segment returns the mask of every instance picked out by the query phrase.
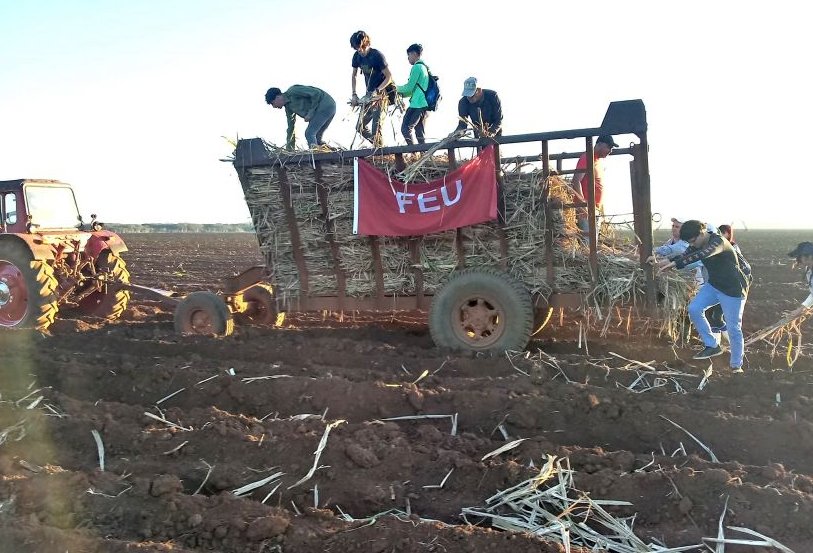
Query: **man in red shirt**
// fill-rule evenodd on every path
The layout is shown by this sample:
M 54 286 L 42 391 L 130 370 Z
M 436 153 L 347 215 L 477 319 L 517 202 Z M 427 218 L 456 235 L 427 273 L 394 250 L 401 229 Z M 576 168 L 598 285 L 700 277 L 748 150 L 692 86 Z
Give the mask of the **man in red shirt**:
M 594 147 L 594 158 L 593 162 L 595 189 L 595 203 L 597 213 L 603 211 L 602 200 L 603 186 L 602 182 L 604 173 L 602 159 L 607 157 L 614 147 L 618 147 L 611 135 L 603 135 L 598 137 Z M 587 161 L 586 152 L 579 158 L 571 184 L 574 192 L 574 199 L 578 202 L 587 202 L 589 181 L 586 171 Z M 578 227 L 586 234 L 589 229 L 587 208 L 577 210 Z

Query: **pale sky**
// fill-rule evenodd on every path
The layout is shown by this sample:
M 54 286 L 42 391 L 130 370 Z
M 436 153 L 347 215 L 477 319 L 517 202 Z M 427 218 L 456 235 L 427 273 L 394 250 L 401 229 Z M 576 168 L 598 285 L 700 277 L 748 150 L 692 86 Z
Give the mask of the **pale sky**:
M 349 147 L 355 118 L 349 111 L 351 60 L 350 35 L 361 28 L 370 34 L 373 46 L 385 54 L 397 84 L 406 83 L 409 71 L 405 48 L 414 41 L 424 45 L 424 60 L 439 77 L 443 98 L 440 109 L 427 120 L 427 136 L 440 139 L 456 126 L 456 107 L 465 77 L 477 76 L 482 87 L 497 90 L 503 102 L 505 135 L 599 126 L 610 100 L 643 99 L 648 115 L 653 209 L 664 217 L 695 218 L 753 228 L 813 228 L 807 215 L 813 203 L 813 185 L 806 170 L 813 92 L 807 72 L 808 18 L 804 2 L 618 1 L 377 2 L 310 0 L 290 1 L 256 0 L 0 1 L 0 178 L 53 178 L 74 184 L 84 216 L 96 211 L 104 222 L 245 222 L 250 219 L 232 166 L 218 161 L 232 153 L 227 139 L 259 136 L 282 145 L 285 137 L 285 113 L 264 104 L 264 93 L 269 86 L 314 85 L 327 91 L 338 101 L 337 115 L 324 138 Z M 608 213 L 631 211 L 627 155 L 608 160 L 604 195 Z M 552 142 L 551 152 L 583 150 L 583 141 Z M 396 142 L 388 122 L 386 144 L 403 143 L 399 131 Z M 634 137 L 622 136 L 615 141 L 626 146 Z M 296 134 L 303 140 L 304 122 L 299 122 Z

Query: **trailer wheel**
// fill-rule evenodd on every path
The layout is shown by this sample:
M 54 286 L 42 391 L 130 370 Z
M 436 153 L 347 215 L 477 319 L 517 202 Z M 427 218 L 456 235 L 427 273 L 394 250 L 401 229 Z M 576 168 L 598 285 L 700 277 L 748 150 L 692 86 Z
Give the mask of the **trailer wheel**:
M 130 274 L 123 259 L 109 250 L 104 250 L 96 260 L 97 273 L 109 273 L 109 282 L 105 284 L 102 290 L 95 291 L 80 301 L 78 305 L 80 311 L 87 314 L 103 318 L 110 322 L 119 318 L 126 309 L 130 298 L 130 292 L 124 285 L 130 284 Z
M 0 243 L 0 327 L 13 328 L 32 328 L 42 331 L 46 330 L 53 323 L 58 311 L 57 294 L 58 283 L 52 267 L 43 261 L 32 259 L 31 251 L 12 243 Z
M 189 294 L 177 306 L 174 315 L 174 324 L 176 332 L 180 334 L 199 334 L 204 335 L 227 336 L 232 334 L 234 329 L 234 322 L 230 311 L 221 297 L 211 292 L 200 291 Z
M 476 269 L 466 269 L 455 274 L 440 290 L 435 296 L 430 310 L 429 321 L 430 332 L 436 345 L 452 349 L 494 353 L 525 349 L 533 329 L 534 311 L 530 294 L 522 284 L 508 274 L 493 268 Z
M 249 324 L 266 325 L 271 325 L 275 323 L 277 316 L 277 309 L 276 298 L 271 285 L 261 283 L 248 288 L 243 294 L 243 300 L 247 305 L 247 310 L 240 314 Z

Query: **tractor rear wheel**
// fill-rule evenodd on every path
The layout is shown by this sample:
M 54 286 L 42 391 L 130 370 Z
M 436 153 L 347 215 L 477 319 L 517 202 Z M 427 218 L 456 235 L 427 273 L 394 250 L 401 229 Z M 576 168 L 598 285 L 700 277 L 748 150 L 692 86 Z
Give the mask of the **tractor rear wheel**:
M 180 334 L 194 334 L 222 336 L 227 336 L 233 333 L 234 327 L 233 317 L 226 304 L 220 296 L 211 292 L 199 291 L 190 294 L 180 301 L 174 313 L 174 324 L 176 332 Z
M 507 350 L 523 350 L 528 343 L 533 330 L 534 312 L 531 296 L 523 284 L 504 272 L 492 268 L 464 269 L 452 276 L 434 297 L 429 314 L 429 326 L 431 335 L 436 345 L 456 350 L 465 350 L 490 353 L 501 353 Z
M 117 320 L 126 309 L 130 298 L 130 292 L 126 285 L 130 283 L 130 274 L 123 259 L 109 250 L 102 251 L 96 261 L 96 274 L 107 274 L 107 283 L 103 285 L 102 289 L 95 291 L 78 302 L 79 310 L 86 314 L 103 318 L 109 321 Z
M 11 328 L 32 328 L 42 331 L 46 330 L 54 321 L 58 310 L 57 296 L 56 292 L 58 283 L 52 267 L 43 261 L 35 260 L 29 249 L 16 244 L 10 243 L 0 244 L 0 327 Z
M 266 325 L 271 325 L 276 322 L 277 314 L 277 310 L 276 299 L 271 285 L 261 283 L 248 288 L 242 295 L 243 300 L 247 305 L 247 310 L 240 314 L 249 324 Z

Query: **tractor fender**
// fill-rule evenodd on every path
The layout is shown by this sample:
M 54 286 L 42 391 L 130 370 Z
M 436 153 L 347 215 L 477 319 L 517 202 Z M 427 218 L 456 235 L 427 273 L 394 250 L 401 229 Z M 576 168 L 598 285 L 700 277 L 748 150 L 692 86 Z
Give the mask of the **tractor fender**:
M 112 253 L 117 255 L 121 252 L 127 251 L 127 248 L 122 238 L 117 234 L 110 231 L 103 230 L 92 233 L 85 246 L 84 251 L 87 256 L 92 259 L 96 259 L 102 251 L 109 249 Z
M 0 235 L 0 242 L 15 243 L 24 247 L 31 251 L 33 260 L 49 261 L 54 259 L 55 253 L 52 246 L 44 243 L 41 237 L 31 234 L 9 234 L 5 235 Z

